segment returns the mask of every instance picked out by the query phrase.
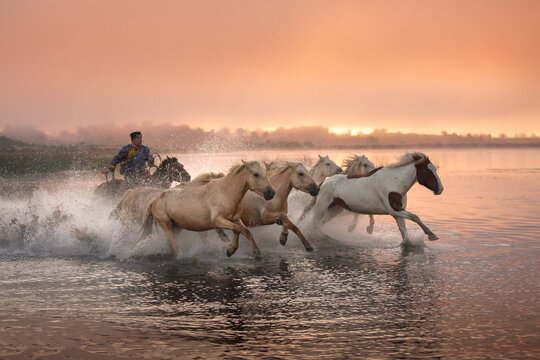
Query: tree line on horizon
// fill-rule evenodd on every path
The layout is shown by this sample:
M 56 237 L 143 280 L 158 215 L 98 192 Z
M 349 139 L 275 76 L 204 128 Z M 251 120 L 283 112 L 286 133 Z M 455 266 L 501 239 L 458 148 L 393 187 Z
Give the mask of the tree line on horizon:
M 309 148 L 371 148 L 428 146 L 536 146 L 540 145 L 540 138 L 535 135 L 528 136 L 522 134 L 511 137 L 501 134 L 495 137 L 488 134 L 470 134 L 462 135 L 443 131 L 439 134 L 427 134 L 390 132 L 385 129 L 377 129 L 369 134 L 337 134 L 330 132 L 328 128 L 319 126 L 288 128 L 279 128 L 272 131 L 236 129 L 205 130 L 201 128 L 192 128 L 186 125 L 160 125 L 144 124 L 138 127 L 126 126 L 108 128 L 93 126 L 80 128 L 75 131 L 63 131 L 51 137 L 38 129 L 9 127 L 0 132 L 0 151 L 15 151 L 19 148 L 40 146 L 114 148 L 129 143 L 129 132 L 137 130 L 143 131 L 145 145 L 164 151 L 226 151 L 248 149 Z

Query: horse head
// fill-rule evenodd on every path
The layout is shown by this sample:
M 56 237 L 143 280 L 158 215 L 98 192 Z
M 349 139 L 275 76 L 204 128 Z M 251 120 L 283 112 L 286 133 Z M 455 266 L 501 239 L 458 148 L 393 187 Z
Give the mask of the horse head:
M 266 200 L 270 200 L 275 196 L 275 191 L 269 181 L 264 170 L 261 165 L 258 161 L 251 161 L 247 162 L 242 160 L 242 165 L 237 167 L 236 172 L 239 173 L 243 171 L 247 171 L 247 175 L 246 182 L 249 190 L 253 191 L 264 198 Z
M 313 196 L 317 196 L 320 189 L 315 182 L 303 164 L 297 163 L 294 167 L 292 177 L 291 179 L 293 187 L 301 191 L 308 193 Z
M 435 195 L 439 195 L 443 192 L 444 188 L 440 179 L 438 175 L 435 166 L 431 162 L 427 156 L 421 153 L 415 153 L 412 157 L 414 160 L 414 164 L 416 168 L 416 173 L 417 179 L 419 183 L 432 191 Z
M 176 157 L 167 157 L 159 166 L 156 172 L 161 174 L 167 177 L 170 182 L 174 181 L 183 182 L 189 182 L 191 178 L 190 174 L 185 170 L 183 164 L 179 162 Z
M 335 175 L 340 173 L 344 170 L 340 167 L 332 160 L 328 156 L 324 156 L 318 155 L 319 159 L 317 163 L 312 167 L 309 173 L 313 177 L 315 181 L 320 182 L 327 177 Z
M 313 196 L 317 196 L 320 189 L 308 172 L 304 165 L 298 162 L 291 162 L 289 166 L 292 170 L 291 177 L 291 183 L 294 188 L 303 192 L 308 193 Z
M 346 167 L 344 173 L 346 175 L 356 175 L 367 174 L 376 167 L 365 155 L 360 156 L 355 154 L 351 156 L 344 160 L 342 166 Z

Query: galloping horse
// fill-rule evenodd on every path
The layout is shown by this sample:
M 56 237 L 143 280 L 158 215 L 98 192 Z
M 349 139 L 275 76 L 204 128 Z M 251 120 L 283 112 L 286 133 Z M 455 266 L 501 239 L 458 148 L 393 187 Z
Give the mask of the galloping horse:
M 313 247 L 311 245 L 297 227 L 287 216 L 288 208 L 287 198 L 293 188 L 303 192 L 308 193 L 312 196 L 316 196 L 319 192 L 319 188 L 309 174 L 306 168 L 299 162 L 280 161 L 266 164 L 267 172 L 270 182 L 276 191 L 274 198 L 269 201 L 264 201 L 259 197 L 252 193 L 247 193 L 244 197 L 240 204 L 241 210 L 241 220 L 248 227 L 253 226 L 268 225 L 276 223 L 283 226 L 280 241 L 281 245 L 285 246 L 288 235 L 288 229 L 291 229 L 298 237 L 307 251 L 312 251 Z
M 155 172 L 147 177 L 143 181 L 143 186 L 164 188 L 168 188 L 173 181 L 183 182 L 184 181 L 190 181 L 191 176 L 184 168 L 184 166 L 174 157 L 166 157 L 157 168 Z M 106 198 L 118 199 L 123 193 L 129 189 L 129 186 L 125 180 L 115 179 L 113 178 L 112 180 L 101 184 L 93 191 L 94 195 Z
M 386 214 L 394 217 L 402 236 L 402 245 L 411 245 L 406 230 L 405 219 L 412 220 L 418 224 L 431 241 L 439 238 L 426 226 L 422 222 L 417 215 L 405 210 L 406 204 L 406 193 L 417 182 L 429 189 L 436 195 L 443 193 L 443 186 L 437 174 L 436 169 L 427 156 L 422 153 L 407 153 L 397 163 L 380 168 L 376 171 L 372 171 L 369 176 L 350 178 L 344 175 L 337 175 L 329 178 L 324 181 L 317 199 L 312 220 L 312 225 L 319 230 L 321 225 L 328 221 L 344 208 L 350 211 L 362 214 Z
M 310 168 L 309 173 L 311 177 L 316 183 L 319 187 L 323 181 L 326 177 L 341 173 L 343 170 L 334 161 L 330 159 L 328 155 L 324 156 L 318 155 L 318 159 L 317 163 Z M 292 197 L 291 202 L 304 209 L 301 216 L 299 217 L 298 221 L 302 220 L 307 212 L 309 211 L 314 204 L 314 200 L 313 197 L 303 193 L 294 192 Z
M 362 175 L 366 174 L 375 169 L 375 165 L 364 155 L 361 156 L 354 154 L 350 156 L 343 161 L 342 166 L 345 167 L 343 174 L 349 177 L 353 177 L 358 175 Z M 349 226 L 347 231 L 351 232 L 354 230 L 358 222 L 359 214 L 355 213 L 352 222 Z M 372 234 L 373 230 L 374 222 L 374 218 L 372 214 L 369 214 L 369 219 L 370 223 L 366 230 L 368 234 Z
M 364 155 L 360 156 L 355 154 L 353 154 L 343 161 L 342 165 L 346 168 L 342 173 L 350 177 L 365 174 L 374 169 L 374 164 Z M 307 213 L 312 209 L 316 202 L 316 198 L 313 198 L 309 204 L 305 208 L 300 216 L 299 221 L 303 220 Z M 373 228 L 374 222 L 373 216 L 370 215 L 370 224 L 367 229 L 368 233 L 372 234 L 371 233 Z M 349 231 L 352 231 L 356 226 L 358 219 L 358 214 L 354 218 L 352 223 L 349 227 Z M 336 174 L 332 174 L 328 176 L 332 176 Z M 324 181 L 324 177 L 322 181 L 320 182 Z
M 154 223 L 159 224 L 166 234 L 173 254 L 177 256 L 178 252 L 173 231 L 173 226 L 183 229 L 194 231 L 204 231 L 214 229 L 228 229 L 233 231 L 234 235 L 233 240 L 227 251 L 227 256 L 233 255 L 238 247 L 238 242 L 240 233 L 246 237 L 252 245 L 254 257 L 258 260 L 262 259 L 260 251 L 251 233 L 240 220 L 241 210 L 239 204 L 249 189 L 268 200 L 274 198 L 275 192 L 267 178 L 264 170 L 258 161 L 244 162 L 240 165 L 234 166 L 225 177 L 210 181 L 206 185 L 178 187 L 163 191 L 147 207 L 142 226 L 142 239 L 150 235 Z
M 142 220 L 146 212 L 145 212 L 150 202 L 158 196 L 164 189 L 160 188 L 146 187 L 139 187 L 129 190 L 124 193 L 117 206 L 113 210 L 110 215 L 110 218 L 121 218 L 121 220 Z M 208 173 L 204 173 L 198 176 L 191 181 L 181 183 L 175 187 L 198 186 L 206 184 L 212 180 L 224 177 L 224 173 L 216 173 L 210 172 Z
M 163 160 L 154 173 L 144 180 L 144 186 L 153 187 L 166 188 L 170 187 L 171 183 L 175 181 L 182 182 L 189 182 L 191 178 L 190 174 L 186 171 L 182 163 L 178 162 L 177 157 L 168 157 L 164 160 Z
M 318 155 L 319 159 L 317 163 L 309 170 L 309 174 L 313 179 L 319 186 L 325 178 L 342 172 L 342 168 L 338 166 L 335 162 L 330 159 L 328 155 L 324 156 Z

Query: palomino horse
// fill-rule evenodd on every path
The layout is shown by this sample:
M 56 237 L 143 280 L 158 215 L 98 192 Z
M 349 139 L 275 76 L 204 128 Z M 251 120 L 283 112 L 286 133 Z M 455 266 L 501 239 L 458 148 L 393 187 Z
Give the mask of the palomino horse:
M 436 169 L 427 156 L 422 153 L 410 153 L 404 155 L 397 163 L 371 171 L 369 176 L 350 178 L 344 175 L 336 175 L 325 180 L 317 199 L 312 220 L 312 224 L 315 228 L 320 230 L 320 226 L 336 215 L 343 208 L 353 212 L 364 214 L 386 214 L 394 217 L 402 236 L 402 246 L 411 245 L 406 231 L 405 218 L 417 223 L 428 237 L 429 241 L 439 239 L 428 227 L 424 225 L 417 215 L 405 210 L 406 204 L 406 193 L 417 182 L 429 189 L 436 195 L 442 194 L 443 188 Z
M 314 249 L 298 228 L 287 216 L 288 208 L 287 198 L 293 188 L 303 192 L 308 193 L 312 196 L 316 196 L 319 192 L 319 188 L 309 174 L 306 168 L 299 162 L 280 161 L 266 164 L 268 177 L 272 185 L 275 189 L 276 193 L 273 199 L 269 201 L 264 201 L 259 197 L 252 193 L 247 193 L 244 197 L 240 204 L 241 208 L 241 219 L 244 224 L 249 227 L 253 226 L 268 225 L 276 223 L 283 226 L 280 241 L 281 245 L 285 246 L 288 235 L 288 230 L 291 229 L 298 237 L 308 252 Z
M 326 177 L 332 176 L 341 173 L 343 170 L 334 161 L 330 159 L 328 155 L 324 156 L 324 157 L 318 154 L 318 162 L 309 170 L 309 174 L 319 187 L 320 185 Z M 304 209 L 301 215 L 298 220 L 299 221 L 303 220 L 308 211 L 312 208 L 314 204 L 314 200 L 312 197 L 302 193 L 293 193 L 293 202 L 299 203 L 297 204 Z
M 204 185 L 178 187 L 161 192 L 159 196 L 150 202 L 146 210 L 141 229 L 143 233 L 141 239 L 145 238 L 151 233 L 153 224 L 157 223 L 165 231 L 173 254 L 177 256 L 178 252 L 173 231 L 173 226 L 183 229 L 194 231 L 205 231 L 213 229 L 225 229 L 232 230 L 234 234 L 232 243 L 227 250 L 227 256 L 232 256 L 237 249 L 240 232 L 248 239 L 252 245 L 254 257 L 258 260 L 262 259 L 260 251 L 251 233 L 240 220 L 241 210 L 239 204 L 249 189 L 268 200 L 274 198 L 275 192 L 267 178 L 264 170 L 258 161 L 244 162 L 240 165 L 234 166 L 225 177 L 213 180 Z
M 128 220 L 142 220 L 146 212 L 145 212 L 150 202 L 158 196 L 165 189 L 146 187 L 139 187 L 129 190 L 124 193 L 117 206 L 113 210 L 110 215 L 110 218 L 119 218 L 123 221 Z M 223 173 L 218 173 L 209 172 L 200 175 L 188 182 L 183 182 L 175 187 L 196 186 L 204 185 L 215 179 L 224 177 Z
M 186 181 L 190 181 L 190 174 L 185 170 L 183 165 L 174 157 L 168 157 L 162 161 L 153 174 L 144 179 L 143 186 L 163 188 L 168 188 L 173 181 L 181 182 Z M 125 180 L 115 179 L 113 178 L 112 180 L 101 184 L 94 190 L 94 195 L 107 198 L 118 199 L 123 193 L 129 189 L 129 186 Z

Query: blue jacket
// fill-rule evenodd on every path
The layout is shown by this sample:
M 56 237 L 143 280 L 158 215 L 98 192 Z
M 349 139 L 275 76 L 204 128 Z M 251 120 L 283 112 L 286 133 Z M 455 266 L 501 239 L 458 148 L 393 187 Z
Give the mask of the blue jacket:
M 152 157 L 150 150 L 147 146 L 141 145 L 139 149 L 136 149 L 131 143 L 121 148 L 118 153 L 114 156 L 109 165 L 109 170 L 114 171 L 117 164 L 120 164 L 120 173 L 124 175 L 133 176 L 139 176 L 144 174 L 145 168 L 145 163 L 151 159 Z

